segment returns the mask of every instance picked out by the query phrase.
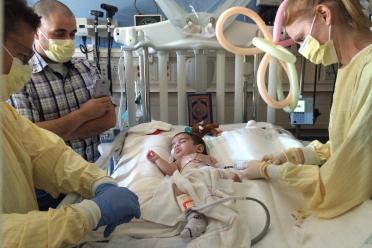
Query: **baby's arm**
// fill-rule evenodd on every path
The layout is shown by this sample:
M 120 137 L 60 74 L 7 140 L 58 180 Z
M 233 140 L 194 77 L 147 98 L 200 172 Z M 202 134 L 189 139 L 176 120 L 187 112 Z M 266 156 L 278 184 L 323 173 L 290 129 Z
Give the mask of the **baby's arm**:
M 164 175 L 168 175 L 171 176 L 177 168 L 174 163 L 170 163 L 161 158 L 158 154 L 151 150 L 149 150 L 149 152 L 147 154 L 147 159 L 157 165 L 157 166 Z
M 242 181 L 241 177 L 240 172 L 234 169 L 229 168 L 227 169 L 218 168 L 219 175 L 221 179 L 231 179 L 235 182 L 240 182 Z

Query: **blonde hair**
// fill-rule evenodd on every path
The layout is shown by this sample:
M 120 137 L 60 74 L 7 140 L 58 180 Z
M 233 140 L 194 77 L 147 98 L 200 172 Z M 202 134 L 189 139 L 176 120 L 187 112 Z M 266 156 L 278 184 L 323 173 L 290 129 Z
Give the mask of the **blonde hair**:
M 335 14 L 338 19 L 344 24 L 348 25 L 352 28 L 362 32 L 369 32 L 372 25 L 371 21 L 368 18 L 364 13 L 361 5 L 359 0 L 288 0 L 288 6 L 285 12 L 284 21 L 285 26 L 292 24 L 298 17 L 310 18 L 314 16 L 314 7 L 319 4 L 324 4 L 328 6 L 333 10 L 332 14 Z

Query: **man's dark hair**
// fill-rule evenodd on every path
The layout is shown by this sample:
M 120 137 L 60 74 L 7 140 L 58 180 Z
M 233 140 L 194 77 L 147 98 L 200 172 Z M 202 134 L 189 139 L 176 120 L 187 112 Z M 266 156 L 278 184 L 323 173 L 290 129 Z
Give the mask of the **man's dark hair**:
M 197 135 L 193 133 L 183 132 L 181 132 L 174 135 L 172 139 L 173 139 L 177 136 L 183 134 L 184 134 L 190 137 L 193 142 L 194 145 L 198 145 L 200 144 L 202 145 L 204 149 L 202 154 L 208 155 L 206 147 L 206 145 L 203 139 Z
M 5 0 L 4 3 L 4 36 L 3 40 L 7 40 L 8 36 L 13 33 L 17 33 L 18 25 L 23 22 L 28 24 L 35 32 L 40 25 L 40 17 L 34 12 L 32 8 L 28 6 L 25 0 Z

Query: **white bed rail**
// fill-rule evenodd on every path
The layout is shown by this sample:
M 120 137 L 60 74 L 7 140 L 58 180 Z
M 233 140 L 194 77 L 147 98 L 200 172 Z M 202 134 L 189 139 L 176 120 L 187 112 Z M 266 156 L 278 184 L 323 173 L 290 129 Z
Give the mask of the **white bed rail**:
M 123 46 L 125 61 L 125 77 L 129 126 L 133 126 L 136 122 L 136 106 L 132 94 L 135 83 L 137 70 L 133 67 L 133 61 L 131 62 L 133 51 L 137 51 L 141 54 L 141 49 L 153 48 L 153 52 L 152 56 L 156 56 L 158 60 L 159 90 L 160 99 L 159 104 L 161 121 L 169 122 L 169 88 L 167 74 L 169 72 L 168 68 L 169 54 L 176 52 L 177 68 L 177 124 L 183 125 L 188 124 L 187 117 L 187 99 L 186 94 L 190 91 L 187 86 L 187 56 L 192 50 L 194 59 L 194 84 L 190 92 L 200 93 L 204 93 L 208 92 L 215 93 L 217 105 L 216 106 L 215 120 L 221 124 L 225 122 L 226 106 L 225 96 L 226 90 L 226 54 L 215 38 L 203 39 L 192 37 L 184 37 L 167 21 L 165 22 L 136 27 L 120 28 L 115 29 L 114 36 L 115 41 L 125 45 Z M 243 56 L 235 56 L 234 103 L 234 122 L 239 123 L 243 122 L 244 112 L 243 103 L 247 103 L 243 99 L 246 95 L 244 84 L 244 76 L 246 73 L 246 67 Z M 256 34 L 257 30 L 257 26 L 249 23 L 233 22 L 227 30 L 225 34 L 234 44 L 246 46 Z M 210 51 L 215 52 L 215 75 L 216 87 L 212 89 L 207 86 L 207 57 L 206 52 Z M 150 110 L 146 110 L 146 105 L 143 110 L 145 115 L 143 119 L 147 121 L 151 120 Z M 140 63 L 140 73 L 147 68 L 145 63 Z M 150 98 L 144 103 L 151 108 Z M 149 87 L 144 93 L 147 97 L 150 91 Z M 149 82 L 141 82 L 145 85 L 150 85 Z M 240 35 L 243 30 L 246 35 Z
M 226 57 L 227 55 L 224 50 L 212 50 L 213 56 L 208 55 L 208 59 L 214 57 L 214 77 L 212 86 L 207 84 L 207 72 L 205 71 L 207 67 L 207 55 L 202 53 L 199 63 L 193 56 L 195 63 L 195 74 L 205 74 L 204 76 L 196 75 L 193 80 L 195 84 L 191 85 L 187 82 L 189 74 L 187 61 L 190 57 L 190 51 L 186 50 L 178 50 L 174 51 L 158 51 L 150 56 L 157 59 L 159 102 L 159 120 L 169 123 L 169 113 L 171 107 L 176 107 L 177 113 L 177 122 L 174 124 L 183 125 L 188 125 L 187 98 L 187 93 L 191 92 L 198 93 L 210 93 L 215 94 L 215 101 L 216 111 L 213 115 L 215 121 L 221 124 L 225 123 L 226 109 Z M 245 63 L 244 56 L 234 55 L 234 80 L 233 84 L 234 104 L 234 123 L 239 123 L 247 121 L 244 113 L 247 109 L 242 106 L 247 103 L 247 87 L 244 87 L 246 75 L 248 70 L 253 70 L 253 65 Z M 135 68 L 133 57 L 135 52 L 129 51 L 123 51 L 125 72 L 125 90 L 127 97 L 128 122 L 130 127 L 136 125 L 136 116 L 135 89 L 137 68 Z M 169 100 L 170 88 L 174 87 L 174 84 L 170 85 L 169 78 L 169 65 L 170 53 L 175 53 L 176 65 L 176 82 L 177 106 L 171 106 Z M 154 85 L 147 82 L 140 82 L 144 85 L 149 85 L 148 88 L 142 88 L 142 93 L 147 95 L 147 99 L 144 103 L 149 109 L 144 106 L 144 117 L 142 121 L 147 122 L 151 120 L 151 103 L 150 92 L 152 92 Z

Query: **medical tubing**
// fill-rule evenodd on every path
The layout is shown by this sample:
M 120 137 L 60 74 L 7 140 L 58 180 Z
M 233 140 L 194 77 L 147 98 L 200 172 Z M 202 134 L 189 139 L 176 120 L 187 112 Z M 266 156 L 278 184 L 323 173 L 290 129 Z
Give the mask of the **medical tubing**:
M 142 67 L 140 71 L 141 77 L 142 87 L 144 87 L 144 91 L 142 95 L 141 95 L 143 100 L 142 104 L 143 108 L 143 114 L 144 120 L 145 122 L 149 122 L 151 121 L 151 117 L 150 96 L 150 92 L 149 71 L 149 66 L 148 51 L 148 47 L 143 47 L 142 50 L 142 56 L 139 57 L 141 63 L 140 64 Z
M 232 200 L 246 200 L 253 201 L 257 203 L 264 209 L 266 217 L 266 220 L 265 225 L 261 232 L 255 237 L 251 240 L 251 245 L 255 244 L 261 240 L 267 233 L 270 225 L 270 214 L 268 209 L 264 203 L 259 200 L 255 198 L 250 197 L 238 196 L 230 196 L 223 198 L 211 203 L 199 206 L 193 207 L 190 210 L 195 211 L 203 213 L 206 209 L 215 207 L 216 206 L 224 202 Z
M 120 100 L 119 104 L 118 115 L 117 114 L 119 129 L 122 130 L 123 130 L 124 123 L 121 121 L 123 121 L 122 118 L 123 102 L 124 96 L 123 91 L 124 93 L 123 81 L 125 85 L 124 62 L 124 56 L 122 52 L 118 62 L 118 73 L 120 89 Z
M 259 54 L 255 54 L 254 56 L 253 54 L 254 59 L 253 68 L 253 75 L 254 77 L 252 85 L 252 107 L 253 105 L 252 114 L 252 120 L 256 120 L 258 116 L 259 101 L 259 97 L 257 95 L 258 91 L 257 86 L 257 72 L 259 64 Z
M 111 95 L 113 91 L 112 86 L 112 82 L 111 65 L 111 52 L 112 40 L 110 28 L 111 26 L 111 20 L 107 22 L 107 37 L 108 41 L 107 56 L 107 76 L 110 83 L 110 89 Z
M 150 102 L 149 91 L 150 87 L 149 85 L 148 66 L 143 66 L 146 68 L 141 68 L 141 74 L 143 70 L 143 74 L 144 73 L 141 77 L 141 87 L 138 91 L 138 92 L 143 98 L 144 116 L 146 120 L 144 121 L 150 121 L 151 119 L 151 113 Z M 134 51 L 143 48 L 143 54 L 139 57 L 143 56 L 143 63 L 140 64 L 147 65 L 146 60 L 148 60 L 148 48 L 152 48 L 155 50 L 160 50 L 150 42 L 145 42 L 141 41 L 136 44 L 137 45 L 131 46 L 123 46 L 121 47 L 122 51 Z
M 82 36 L 81 39 L 82 37 L 82 42 L 84 43 L 79 45 L 80 49 L 80 51 L 84 54 L 85 54 L 87 60 L 88 58 L 88 53 L 91 51 L 88 51 L 87 44 L 87 36 Z
M 306 61 L 304 57 L 302 55 L 301 58 L 301 62 L 300 75 L 300 79 L 299 83 L 300 87 L 300 98 L 302 98 L 304 94 L 304 87 L 305 77 L 306 65 Z
M 138 15 L 142 15 L 142 11 L 141 13 L 137 6 L 137 0 L 134 0 L 134 7 Z
M 100 39 L 98 35 L 98 17 L 96 17 L 95 20 L 94 25 L 95 41 L 95 45 L 96 61 L 96 65 L 99 72 L 100 73 L 101 73 L 100 62 L 100 53 L 99 49 L 100 43 Z

